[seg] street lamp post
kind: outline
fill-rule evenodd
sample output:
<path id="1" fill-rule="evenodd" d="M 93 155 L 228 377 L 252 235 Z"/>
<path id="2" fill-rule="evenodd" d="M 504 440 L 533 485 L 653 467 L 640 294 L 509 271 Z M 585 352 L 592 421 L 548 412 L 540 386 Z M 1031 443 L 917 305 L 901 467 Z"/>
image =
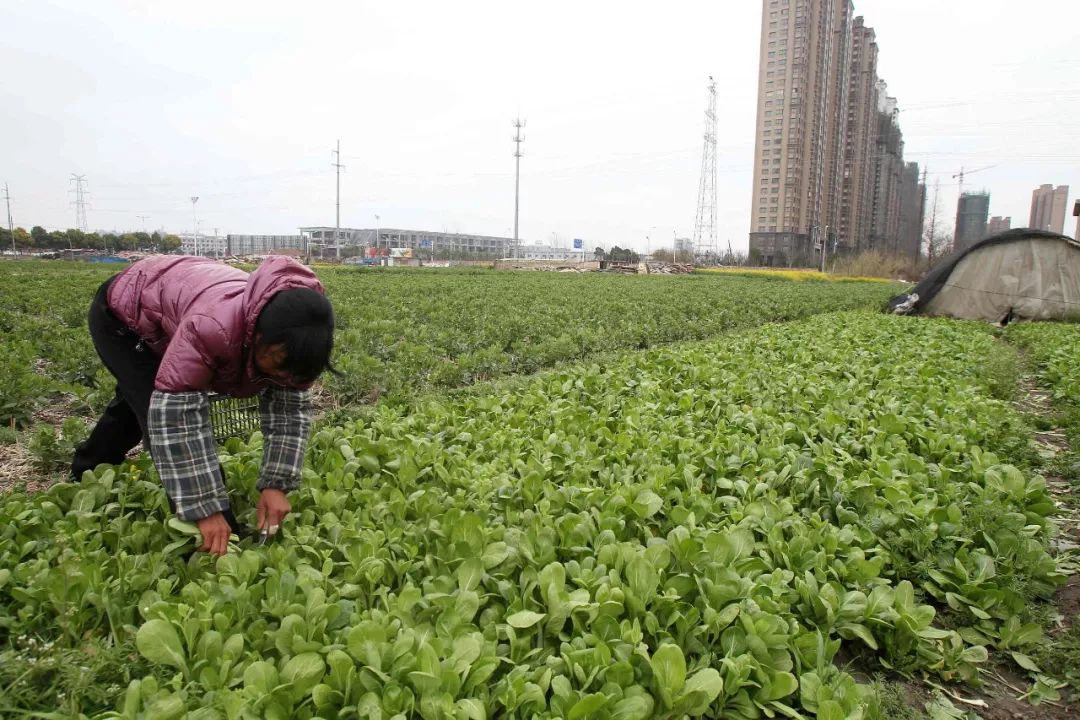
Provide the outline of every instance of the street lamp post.
<path id="1" fill-rule="evenodd" d="M 380 246 L 380 239 L 381 234 L 380 225 L 380 216 L 377 214 L 375 214 L 377 229 L 376 241 L 375 246 L 377 250 Z"/>
<path id="2" fill-rule="evenodd" d="M 198 196 L 191 196 L 190 200 L 192 204 L 193 212 L 193 233 L 194 253 L 195 257 L 199 255 L 198 240 L 198 225 L 196 213 L 196 204 L 199 198 Z"/>

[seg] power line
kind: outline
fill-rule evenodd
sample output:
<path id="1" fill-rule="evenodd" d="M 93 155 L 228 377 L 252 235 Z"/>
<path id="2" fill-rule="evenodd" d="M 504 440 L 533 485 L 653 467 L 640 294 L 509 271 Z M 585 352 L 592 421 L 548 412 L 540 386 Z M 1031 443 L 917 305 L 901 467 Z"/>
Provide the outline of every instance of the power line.
<path id="1" fill-rule="evenodd" d="M 705 130 L 697 208 L 693 241 L 696 254 L 700 256 L 716 250 L 717 187 L 717 171 L 716 162 L 717 142 L 716 81 L 709 75 L 708 103 L 705 115 Z"/>
<path id="2" fill-rule="evenodd" d="M 513 140 L 515 143 L 515 199 L 514 222 L 514 241 L 513 256 L 516 260 L 518 250 L 519 240 L 519 200 L 520 174 L 521 144 L 525 138 L 521 135 L 521 131 L 525 124 L 519 117 L 514 120 L 515 136 Z"/>

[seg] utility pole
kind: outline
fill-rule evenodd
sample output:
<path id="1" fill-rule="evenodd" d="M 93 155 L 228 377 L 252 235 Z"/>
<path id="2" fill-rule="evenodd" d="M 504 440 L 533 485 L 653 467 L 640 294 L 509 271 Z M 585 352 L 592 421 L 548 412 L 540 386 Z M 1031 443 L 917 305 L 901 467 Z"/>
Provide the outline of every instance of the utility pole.
<path id="1" fill-rule="evenodd" d="M 335 155 L 335 162 L 331 164 L 336 168 L 336 209 L 335 232 L 335 240 L 336 258 L 340 259 L 341 255 L 340 250 L 340 173 L 344 166 L 340 162 L 340 139 L 336 144 L 336 150 L 332 151 Z"/>
<path id="2" fill-rule="evenodd" d="M 380 238 L 381 234 L 380 223 L 380 216 L 377 214 L 375 214 L 376 223 L 377 227 L 376 241 L 375 246 L 377 250 L 380 246 Z"/>
<path id="3" fill-rule="evenodd" d="M 13 226 L 10 205 L 10 196 L 7 183 L 5 183 L 4 188 L 5 198 L 7 209 L 7 222 L 12 245 L 12 249 L 13 257 L 16 253 L 16 245 L 13 230 Z"/>
<path id="4" fill-rule="evenodd" d="M 519 240 L 519 191 L 521 148 L 521 144 L 525 139 L 521 134 L 521 130 L 525 127 L 525 123 L 519 118 L 514 120 L 515 136 L 513 140 L 515 143 L 515 204 L 514 227 L 514 247 L 513 258 L 517 259 Z"/>
<path id="5" fill-rule="evenodd" d="M 75 183 L 74 191 L 76 196 L 75 204 L 76 208 L 76 229 L 87 233 L 87 227 L 86 206 L 87 202 L 86 197 L 88 194 L 84 187 L 86 180 L 86 175 L 70 174 L 70 181 Z"/>
<path id="6" fill-rule="evenodd" d="M 198 242 L 198 223 L 196 213 L 196 204 L 199 199 L 199 196 L 191 196 L 190 200 L 192 204 L 193 212 L 193 233 L 194 253 L 195 257 L 199 255 Z"/>
<path id="7" fill-rule="evenodd" d="M 142 232 L 146 233 L 146 221 L 151 216 L 141 215 L 136 215 L 137 219 L 141 220 L 141 228 Z"/>
<path id="8" fill-rule="evenodd" d="M 717 144 L 716 81 L 709 75 L 708 95 L 708 103 L 705 115 L 705 127 L 698 200 L 693 241 L 695 253 L 701 255 L 705 247 L 716 249 L 717 183 L 716 152 Z"/>
<path id="9" fill-rule="evenodd" d="M 825 274 L 826 262 L 827 248 L 829 225 L 825 225 L 824 234 L 822 238 L 821 261 L 821 272 Z"/>

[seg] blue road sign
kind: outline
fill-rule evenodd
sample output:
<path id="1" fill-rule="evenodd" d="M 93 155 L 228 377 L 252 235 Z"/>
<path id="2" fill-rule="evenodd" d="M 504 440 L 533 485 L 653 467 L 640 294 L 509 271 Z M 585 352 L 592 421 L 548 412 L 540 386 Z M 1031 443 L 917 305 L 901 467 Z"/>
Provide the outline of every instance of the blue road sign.
<path id="1" fill-rule="evenodd" d="M 584 243 L 583 239 L 573 239 L 573 247 L 575 250 L 579 250 L 583 249 Z"/>

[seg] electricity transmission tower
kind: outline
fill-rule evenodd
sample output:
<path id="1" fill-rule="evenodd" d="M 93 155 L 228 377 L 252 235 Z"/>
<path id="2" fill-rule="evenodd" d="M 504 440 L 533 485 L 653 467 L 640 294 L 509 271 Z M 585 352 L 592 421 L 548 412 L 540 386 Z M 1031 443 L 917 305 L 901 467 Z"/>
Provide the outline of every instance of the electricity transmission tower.
<path id="1" fill-rule="evenodd" d="M 716 156 L 717 142 L 716 84 L 712 76 L 709 76 L 708 96 L 708 105 L 705 115 L 705 124 L 704 141 L 698 199 L 693 241 L 696 255 L 700 256 L 716 250 L 717 176 Z"/>
<path id="2" fill-rule="evenodd" d="M 88 232 L 88 226 L 86 212 L 86 207 L 88 203 L 87 198 L 89 194 L 85 189 L 86 179 L 86 175 L 79 175 L 72 173 L 69 180 L 75 184 L 74 190 L 76 198 L 74 203 L 76 208 L 76 229 L 84 232 Z"/>
<path id="3" fill-rule="evenodd" d="M 521 144 L 525 138 L 521 135 L 521 131 L 525 124 L 520 118 L 514 120 L 515 136 L 513 140 L 515 143 L 515 204 L 514 227 L 514 240 L 513 257 L 517 259 L 517 254 L 519 242 L 519 184 L 520 174 Z"/>

